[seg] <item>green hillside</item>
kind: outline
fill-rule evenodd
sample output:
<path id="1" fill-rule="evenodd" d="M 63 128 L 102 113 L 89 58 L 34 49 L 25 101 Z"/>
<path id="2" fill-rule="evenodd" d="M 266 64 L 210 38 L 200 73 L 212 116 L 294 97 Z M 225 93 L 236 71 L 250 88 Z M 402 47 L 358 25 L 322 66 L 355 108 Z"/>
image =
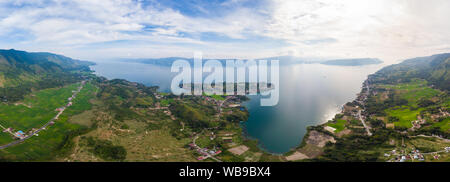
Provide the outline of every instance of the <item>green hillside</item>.
<path id="1" fill-rule="evenodd" d="M 450 90 L 450 75 L 449 71 L 450 67 L 450 53 L 443 54 L 439 54 L 427 57 L 422 57 L 405 60 L 405 61 L 399 64 L 393 65 L 386 67 L 379 71 L 375 74 L 371 76 L 373 83 L 405 83 L 411 81 L 411 79 L 418 78 L 427 80 L 430 84 L 441 90 Z"/>
<path id="2" fill-rule="evenodd" d="M 60 87 L 70 83 L 74 83 L 80 80 L 83 75 L 81 71 L 90 71 L 88 66 L 94 64 L 89 62 L 76 60 L 64 56 L 48 53 L 31 53 L 10 49 L 12 50 L 0 50 L 0 99 L 4 102 L 16 101 L 22 99 L 24 95 L 30 93 L 33 89 L 38 90 L 56 87 Z"/>

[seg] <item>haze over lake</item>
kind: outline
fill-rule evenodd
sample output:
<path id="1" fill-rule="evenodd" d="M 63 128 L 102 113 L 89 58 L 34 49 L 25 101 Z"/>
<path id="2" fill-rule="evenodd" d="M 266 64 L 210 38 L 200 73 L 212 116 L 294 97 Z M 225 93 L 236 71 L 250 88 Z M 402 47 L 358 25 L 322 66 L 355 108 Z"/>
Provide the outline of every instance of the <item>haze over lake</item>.
<path id="1" fill-rule="evenodd" d="M 332 118 L 341 109 L 342 105 L 356 98 L 356 94 L 360 92 L 362 84 L 369 74 L 374 73 L 384 65 L 348 66 L 333 66 L 317 64 L 297 64 L 295 65 L 280 65 L 280 97 L 278 105 L 271 107 L 261 107 L 259 103 L 259 96 L 248 96 L 252 99 L 245 103 L 250 112 L 250 116 L 249 120 L 243 123 L 244 130 L 247 136 L 259 140 L 260 147 L 269 152 L 281 154 L 287 152 L 292 148 L 298 146 L 306 132 L 306 127 L 312 125 L 323 123 Z M 96 65 L 91 67 L 98 75 L 103 76 L 109 79 L 119 78 L 131 81 L 142 83 L 148 86 L 159 86 L 161 91 L 170 92 L 171 79 L 178 73 L 170 73 L 170 67 L 159 66 L 149 64 L 113 61 L 98 61 Z"/>

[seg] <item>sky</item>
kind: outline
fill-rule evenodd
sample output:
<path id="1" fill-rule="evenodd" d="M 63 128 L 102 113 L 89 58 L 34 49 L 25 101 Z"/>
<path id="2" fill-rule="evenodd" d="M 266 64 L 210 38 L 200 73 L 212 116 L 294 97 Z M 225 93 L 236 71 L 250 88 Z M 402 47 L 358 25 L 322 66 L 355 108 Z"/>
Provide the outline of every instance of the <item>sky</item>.
<path id="1" fill-rule="evenodd" d="M 195 51 L 202 51 L 205 58 L 258 58 L 289 55 L 305 58 L 361 58 L 366 57 L 379 58 L 386 62 L 395 62 L 408 58 L 450 52 L 450 1 L 446 0 L 307 0 L 179 0 L 47 0 L 0 0 L 0 49 L 16 49 L 36 52 L 41 51 L 62 54 L 73 58 L 87 60 L 121 58 L 192 57 Z"/>

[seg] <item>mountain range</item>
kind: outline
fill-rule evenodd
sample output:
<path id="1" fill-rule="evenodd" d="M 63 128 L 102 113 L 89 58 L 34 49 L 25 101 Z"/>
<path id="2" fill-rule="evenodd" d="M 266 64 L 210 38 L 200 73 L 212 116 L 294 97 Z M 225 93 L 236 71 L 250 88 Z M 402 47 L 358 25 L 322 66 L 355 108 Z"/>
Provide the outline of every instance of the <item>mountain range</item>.
<path id="1" fill-rule="evenodd" d="M 315 59 L 309 59 L 291 56 L 278 56 L 276 57 L 271 57 L 256 59 L 257 60 L 279 60 L 281 65 L 305 64 L 322 64 L 326 65 L 345 66 L 360 66 L 374 64 L 379 64 L 384 62 L 376 58 L 366 58 L 344 59 L 329 60 Z M 194 58 L 172 57 L 167 57 L 165 58 L 144 58 L 132 59 L 128 58 L 118 59 L 119 61 L 132 62 L 136 62 L 140 63 L 157 65 L 162 66 L 171 66 L 174 61 L 179 60 L 184 60 L 188 61 L 192 65 L 194 61 Z M 220 61 L 224 66 L 227 59 L 214 59 Z M 207 60 L 214 60 L 212 59 L 204 59 Z"/>

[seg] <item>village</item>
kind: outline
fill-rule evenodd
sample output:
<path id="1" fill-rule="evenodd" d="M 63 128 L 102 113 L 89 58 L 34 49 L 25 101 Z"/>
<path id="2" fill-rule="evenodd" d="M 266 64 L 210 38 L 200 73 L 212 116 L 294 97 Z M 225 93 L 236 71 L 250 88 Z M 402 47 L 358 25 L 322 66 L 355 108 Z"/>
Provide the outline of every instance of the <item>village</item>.
<path id="1" fill-rule="evenodd" d="M 249 150 L 249 146 L 248 148 L 245 144 L 239 144 L 234 142 L 233 139 L 234 133 L 228 132 L 220 132 L 216 134 L 212 132 L 206 135 L 203 134 L 203 137 L 207 136 L 212 143 L 217 137 L 217 139 L 222 145 L 222 148 L 218 147 L 220 146 L 214 146 L 209 148 L 207 147 L 202 147 L 197 144 L 196 141 L 199 137 L 199 135 L 194 136 L 193 138 L 193 142 L 189 144 L 189 148 L 192 150 L 196 151 L 198 155 L 197 160 L 201 161 L 205 160 L 209 158 L 213 159 L 214 161 L 221 162 L 220 157 L 215 157 L 223 152 L 222 151 L 221 149 L 223 148 L 225 149 L 232 154 L 236 156 L 240 156 L 242 155 Z"/>
<path id="2" fill-rule="evenodd" d="M 421 153 L 418 149 L 411 148 L 408 153 L 406 150 L 408 149 L 404 149 L 399 151 L 395 150 L 395 149 L 388 153 L 383 154 L 386 157 L 393 157 L 386 162 L 408 162 L 421 161 L 425 161 L 425 156 L 429 155 L 430 157 L 431 155 L 432 159 L 439 160 L 440 156 L 441 157 L 440 153 L 450 153 L 450 145 L 449 147 L 445 147 L 443 150 L 434 152 Z"/>
<path id="3" fill-rule="evenodd" d="M 236 137 L 240 137 L 240 133 L 235 133 L 239 135 L 237 135 L 232 131 L 225 131 L 218 127 L 211 128 L 204 128 L 201 132 L 192 134 L 192 143 L 189 144 L 189 149 L 195 151 L 198 155 L 197 160 L 201 161 L 205 160 L 209 158 L 213 160 L 219 162 L 223 162 L 218 155 L 224 152 L 221 150 L 226 150 L 232 154 L 239 156 L 246 152 L 250 148 L 242 144 L 238 145 L 233 138 Z M 243 102 L 239 96 L 232 95 L 226 96 L 216 96 L 218 95 L 208 96 L 204 95 L 200 97 L 203 101 L 203 104 L 209 105 L 213 105 L 216 110 L 217 110 L 217 114 L 214 116 L 215 120 L 219 120 L 225 116 L 233 114 L 234 111 L 245 111 L 245 108 L 240 104 Z M 201 143 L 198 142 L 199 138 L 203 139 Z M 220 142 L 221 148 L 219 145 Z"/>
<path id="4" fill-rule="evenodd" d="M 221 129 L 217 128 L 205 128 L 203 132 L 199 133 L 198 134 L 194 133 L 193 141 L 189 145 L 190 149 L 196 151 L 199 156 L 197 160 L 201 161 L 210 158 L 218 162 L 221 162 L 221 160 L 214 156 L 221 154 L 222 150 L 217 146 L 212 146 L 212 148 L 204 147 L 200 147 L 195 141 L 201 136 L 212 142 L 217 141 L 229 147 L 233 147 L 235 144 L 233 141 L 233 137 L 234 133 L 230 132 L 224 132 L 219 130 Z M 225 98 L 215 96 L 215 97 L 202 96 L 205 102 L 215 105 L 218 112 L 216 116 L 217 120 L 221 117 L 226 114 L 233 114 L 233 109 L 238 109 L 243 112 L 246 109 L 239 104 L 242 102 L 237 96 L 225 96 Z M 238 156 L 242 154 L 249 149 L 244 145 L 228 149 L 228 151 Z M 228 112 L 223 112 L 225 108 Z M 215 133 L 215 131 L 219 133 Z"/>

